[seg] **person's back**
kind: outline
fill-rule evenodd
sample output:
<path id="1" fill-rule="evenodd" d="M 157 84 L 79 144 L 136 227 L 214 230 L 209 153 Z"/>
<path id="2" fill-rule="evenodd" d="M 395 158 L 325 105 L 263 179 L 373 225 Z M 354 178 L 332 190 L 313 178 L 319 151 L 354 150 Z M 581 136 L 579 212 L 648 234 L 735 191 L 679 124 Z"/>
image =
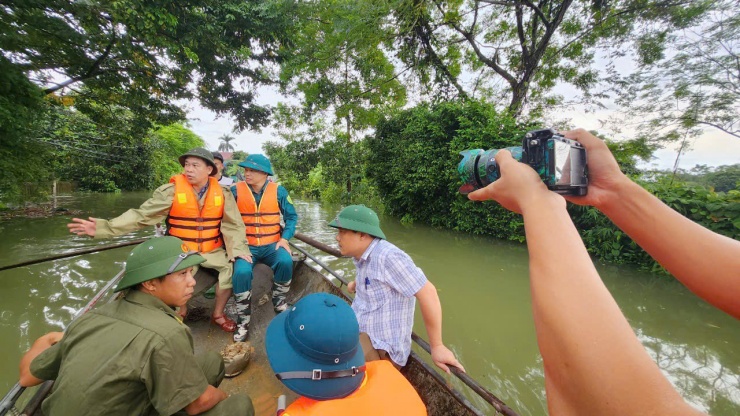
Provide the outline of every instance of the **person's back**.
<path id="1" fill-rule="evenodd" d="M 427 412 L 424 404 L 409 381 L 388 361 L 381 361 L 366 362 L 366 376 L 359 388 L 348 396 L 341 399 L 320 401 L 304 397 L 298 399 L 287 408 L 283 416 L 322 415 L 385 415 L 426 416 Z"/>
<path id="2" fill-rule="evenodd" d="M 63 359 L 53 391 L 42 406 L 46 415 L 115 414 L 171 414 L 185 407 L 191 401 L 188 394 L 169 397 L 149 396 L 147 385 L 155 382 L 156 367 L 164 363 L 163 355 L 182 353 L 192 355 L 192 340 L 186 327 L 177 320 L 171 308 L 153 296 L 137 291 L 131 291 L 124 298 L 90 312 L 70 326 L 63 342 L 59 345 Z M 173 381 L 183 393 L 202 390 L 202 378 L 190 378 L 187 373 L 198 369 L 182 366 L 174 366 L 167 369 Z M 43 363 L 34 363 L 33 367 L 43 367 Z M 187 399 L 183 402 L 176 401 L 178 396 Z M 158 389 L 166 390 L 165 386 L 158 385 Z"/>

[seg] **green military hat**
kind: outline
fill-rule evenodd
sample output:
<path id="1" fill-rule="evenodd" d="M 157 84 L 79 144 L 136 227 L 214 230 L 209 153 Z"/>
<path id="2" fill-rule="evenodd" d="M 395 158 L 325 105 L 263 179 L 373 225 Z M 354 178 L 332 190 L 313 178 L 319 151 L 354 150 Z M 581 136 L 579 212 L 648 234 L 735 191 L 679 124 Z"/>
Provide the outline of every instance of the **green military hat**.
<path id="1" fill-rule="evenodd" d="M 117 292 L 147 281 L 167 275 L 204 262 L 204 258 L 195 251 L 190 251 L 187 245 L 178 238 L 170 236 L 156 237 L 138 245 L 131 252 L 127 260 L 123 277 L 114 291 Z"/>
<path id="2" fill-rule="evenodd" d="M 265 156 L 261 154 L 250 154 L 243 162 L 239 163 L 239 167 L 247 168 L 263 172 L 269 175 L 273 175 L 273 173 L 270 160 Z"/>
<path id="3" fill-rule="evenodd" d="M 376 213 L 369 208 L 363 205 L 350 205 L 341 210 L 334 220 L 329 223 L 331 227 L 351 230 L 368 234 L 375 237 L 386 239 L 384 234 L 379 225 L 379 219 Z"/>
<path id="4" fill-rule="evenodd" d="M 200 158 L 204 160 L 207 164 L 213 168 L 210 176 L 214 176 L 218 175 L 218 170 L 215 164 L 213 153 L 203 148 L 194 148 L 179 157 L 179 163 L 184 166 L 186 158 L 192 156 Z"/>

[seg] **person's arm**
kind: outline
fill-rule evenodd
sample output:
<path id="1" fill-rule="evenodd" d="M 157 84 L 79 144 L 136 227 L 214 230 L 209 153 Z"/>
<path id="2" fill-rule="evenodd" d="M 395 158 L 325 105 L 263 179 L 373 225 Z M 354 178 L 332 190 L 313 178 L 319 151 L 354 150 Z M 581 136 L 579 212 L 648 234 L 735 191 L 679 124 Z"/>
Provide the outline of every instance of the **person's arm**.
<path id="1" fill-rule="evenodd" d="M 442 310 L 440 300 L 436 288 L 431 282 L 427 281 L 425 285 L 417 292 L 415 296 L 418 301 L 429 339 L 432 359 L 436 365 L 448 373 L 450 373 L 449 365 L 457 367 L 461 370 L 465 371 L 463 367 L 456 358 L 453 352 L 445 346 L 442 340 Z"/>
<path id="2" fill-rule="evenodd" d="M 19 368 L 20 376 L 19 384 L 24 387 L 29 387 L 37 385 L 45 381 L 33 375 L 31 371 L 31 364 L 36 357 L 60 341 L 63 336 L 63 332 L 51 332 L 42 336 L 35 341 L 29 350 L 25 353 L 21 359 Z"/>
<path id="3" fill-rule="evenodd" d="M 224 196 L 224 211 L 220 229 L 224 239 L 225 248 L 229 259 L 232 260 L 238 257 L 251 262 L 251 254 L 246 239 L 246 229 L 233 194 L 225 189 Z"/>
<path id="4" fill-rule="evenodd" d="M 196 400 L 189 404 L 184 409 L 188 415 L 198 415 L 211 409 L 223 400 L 225 400 L 228 396 L 225 392 L 213 386 L 208 385 L 204 393 L 199 396 Z"/>
<path id="5" fill-rule="evenodd" d="M 592 205 L 602 212 L 675 277 L 701 298 L 736 318 L 740 320 L 740 272 L 740 242 L 710 231 L 676 212 L 644 189 L 627 178 L 619 169 L 617 163 L 604 142 L 584 130 L 576 130 L 563 133 L 567 137 L 579 141 L 587 150 L 589 177 L 588 195 L 583 197 L 568 197 L 569 201 L 583 205 Z"/>
<path id="6" fill-rule="evenodd" d="M 77 218 L 73 218 L 73 222 L 67 225 L 68 229 L 73 233 L 81 236 L 86 235 L 97 239 L 113 237 L 126 234 L 139 229 L 157 224 L 165 219 L 171 207 L 174 195 L 174 184 L 166 184 L 155 190 L 151 198 L 146 201 L 137 209 L 130 209 L 119 216 L 110 220 L 98 219 L 91 217 L 87 220 Z"/>
<path id="7" fill-rule="evenodd" d="M 508 209 L 523 214 L 530 261 L 530 285 L 534 318 L 538 344 L 543 359 L 548 406 L 550 414 L 587 415 L 659 414 L 686 415 L 700 413 L 686 404 L 645 351 L 600 278 L 566 210 L 565 199 L 549 191 L 532 168 L 513 159 L 507 150 L 495 155 L 503 177 L 485 188 L 469 194 L 471 200 L 496 200 Z"/>
<path id="8" fill-rule="evenodd" d="M 287 190 L 279 184 L 278 187 L 278 204 L 285 223 L 285 226 L 282 232 L 280 241 L 276 244 L 276 250 L 281 247 L 290 253 L 290 247 L 288 242 L 295 234 L 298 217 L 297 213 Z"/>

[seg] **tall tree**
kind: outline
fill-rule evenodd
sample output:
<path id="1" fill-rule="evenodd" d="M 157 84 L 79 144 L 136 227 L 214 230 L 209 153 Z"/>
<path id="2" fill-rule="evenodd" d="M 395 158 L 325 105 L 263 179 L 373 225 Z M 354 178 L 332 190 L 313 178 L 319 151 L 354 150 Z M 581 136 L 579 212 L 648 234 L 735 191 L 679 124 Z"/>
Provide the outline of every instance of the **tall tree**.
<path id="1" fill-rule="evenodd" d="M 712 10 L 704 15 L 701 24 L 687 30 L 666 33 L 663 39 L 656 44 L 647 43 L 643 46 L 649 59 L 641 61 L 636 71 L 623 77 L 614 89 L 619 95 L 621 104 L 628 108 L 627 117 L 636 124 L 640 134 L 657 142 L 681 141 L 683 149 L 694 138 L 709 130 L 719 131 L 740 139 L 740 3 L 729 0 L 718 0 L 712 4 Z M 672 45 L 670 49 L 665 50 L 660 46 L 665 43 Z"/>
<path id="2" fill-rule="evenodd" d="M 580 90 L 588 100 L 599 75 L 593 68 L 596 48 L 604 45 L 618 46 L 628 41 L 639 45 L 648 41 L 657 42 L 667 30 L 689 26 L 703 13 L 711 2 L 707 0 L 619 0 L 610 1 L 590 0 L 482 0 L 467 1 L 417 0 L 398 0 L 394 8 L 399 34 L 398 44 L 402 61 L 413 64 L 422 78 L 443 81 L 455 88 L 460 96 L 479 96 L 505 103 L 512 114 L 520 114 L 527 104 L 553 103 L 555 97 L 547 95 L 557 83 L 568 83 Z M 464 70 L 473 75 L 472 81 L 465 83 L 462 76 Z"/>
<path id="3" fill-rule="evenodd" d="M 274 81 L 267 66 L 280 61 L 292 15 L 292 2 L 279 0 L 188 0 L 173 2 L 155 2 L 139 0 L 126 0 L 109 2 L 53 0 L 5 0 L 0 8 L 0 52 L 30 80 L 41 86 L 46 94 L 65 95 L 78 91 L 76 100 L 93 99 L 127 108 L 144 123 L 152 121 L 166 123 L 184 118 L 177 100 L 197 99 L 205 107 L 219 114 L 231 114 L 239 129 L 264 126 L 268 120 L 269 108 L 256 103 L 254 88 Z"/>

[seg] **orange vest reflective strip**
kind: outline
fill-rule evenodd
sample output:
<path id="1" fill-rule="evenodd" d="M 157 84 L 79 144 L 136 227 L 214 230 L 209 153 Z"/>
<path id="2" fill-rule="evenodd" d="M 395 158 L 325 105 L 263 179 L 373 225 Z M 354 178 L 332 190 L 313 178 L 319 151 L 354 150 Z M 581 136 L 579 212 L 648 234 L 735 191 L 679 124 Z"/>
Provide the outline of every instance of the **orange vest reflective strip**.
<path id="1" fill-rule="evenodd" d="M 206 253 L 224 245 L 220 230 L 224 207 L 224 197 L 223 190 L 215 178 L 209 176 L 209 185 L 205 198 L 203 209 L 199 207 L 197 196 L 192 186 L 187 181 L 186 177 L 182 174 L 171 177 L 170 182 L 175 184 L 175 195 L 166 221 L 168 234 L 179 238 L 184 241 L 190 250 Z"/>
<path id="2" fill-rule="evenodd" d="M 426 416 L 427 412 L 423 402 L 410 382 L 389 362 L 385 360 L 366 362 L 366 378 L 357 390 L 345 398 L 323 401 L 319 401 L 304 397 L 300 397 L 288 407 L 282 416 L 297 416 L 320 415 L 324 416 L 371 415 L 375 416 L 382 415 Z"/>
<path id="3" fill-rule="evenodd" d="M 249 245 L 254 246 L 260 246 L 274 243 L 280 240 L 282 231 L 280 224 L 280 212 L 277 194 L 278 184 L 268 181 L 258 207 L 251 190 L 243 180 L 236 184 L 237 196 L 237 204 L 246 228 L 246 235 Z"/>

